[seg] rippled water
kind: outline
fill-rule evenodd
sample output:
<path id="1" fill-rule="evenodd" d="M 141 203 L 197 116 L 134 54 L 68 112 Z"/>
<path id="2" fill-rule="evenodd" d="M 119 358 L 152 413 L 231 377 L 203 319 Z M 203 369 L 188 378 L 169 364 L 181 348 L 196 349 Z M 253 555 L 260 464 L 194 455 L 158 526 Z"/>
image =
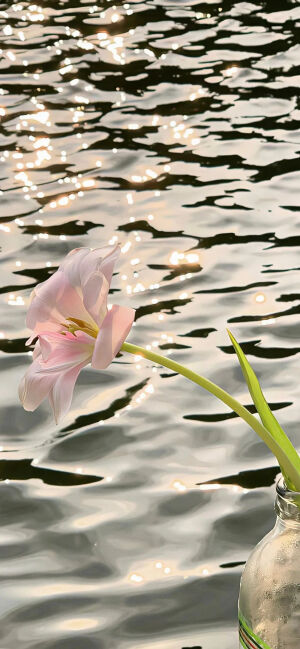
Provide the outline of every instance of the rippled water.
<path id="1" fill-rule="evenodd" d="M 263 382 L 268 399 L 294 442 L 298 433 L 299 374 L 299 144 L 299 5 L 296 1 L 206 2 L 154 1 L 95 5 L 67 0 L 36 5 L 0 3 L 1 62 L 0 105 L 1 140 L 1 371 L 1 606 L 0 649 L 183 649 L 232 649 L 237 646 L 236 611 L 240 573 L 252 547 L 273 524 L 273 482 L 278 469 L 264 444 L 220 403 L 183 379 L 123 354 L 104 373 L 87 368 L 81 373 L 70 413 L 61 426 L 56 428 L 46 402 L 34 413 L 23 412 L 17 397 L 17 384 L 31 360 L 26 349 L 25 314 L 32 286 L 50 276 L 68 250 L 80 246 L 101 246 L 118 240 L 124 249 L 113 286 L 119 304 L 130 304 L 138 313 L 129 341 L 159 349 L 207 376 L 249 404 L 249 398 L 225 331 L 229 323 Z M 216 485 L 199 485 L 212 480 Z"/>

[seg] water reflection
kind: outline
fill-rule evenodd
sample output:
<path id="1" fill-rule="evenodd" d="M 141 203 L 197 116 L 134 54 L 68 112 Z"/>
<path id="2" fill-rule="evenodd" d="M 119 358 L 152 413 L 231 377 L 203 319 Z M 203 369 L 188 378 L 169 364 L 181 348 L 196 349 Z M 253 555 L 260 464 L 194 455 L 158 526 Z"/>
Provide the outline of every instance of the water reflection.
<path id="1" fill-rule="evenodd" d="M 74 247 L 121 243 L 122 255 L 112 287 L 120 302 L 135 307 L 137 316 L 130 340 L 173 356 L 249 402 L 225 329 L 228 321 L 262 379 L 270 405 L 295 442 L 297 434 L 297 358 L 299 351 L 298 226 L 299 145 L 297 95 L 298 40 L 297 33 L 298 8 L 294 1 L 171 3 L 166 0 L 97 5 L 69 0 L 36 4 L 25 2 L 0 5 L 0 123 L 2 284 L 0 288 L 1 412 L 1 576 L 6 595 L 2 603 L 1 646 L 11 649 L 18 645 L 20 624 L 24 649 L 106 649 L 114 644 L 120 649 L 230 648 L 236 644 L 236 604 L 239 576 L 252 545 L 272 526 L 272 486 L 278 470 L 264 445 L 238 419 L 208 395 L 177 376 L 142 359 L 128 359 L 123 353 L 104 374 L 88 368 L 81 374 L 71 410 L 61 430 L 56 428 L 45 403 L 36 414 L 22 412 L 15 389 L 30 359 L 26 341 L 25 314 L 32 288 L 52 275 L 66 253 Z"/>

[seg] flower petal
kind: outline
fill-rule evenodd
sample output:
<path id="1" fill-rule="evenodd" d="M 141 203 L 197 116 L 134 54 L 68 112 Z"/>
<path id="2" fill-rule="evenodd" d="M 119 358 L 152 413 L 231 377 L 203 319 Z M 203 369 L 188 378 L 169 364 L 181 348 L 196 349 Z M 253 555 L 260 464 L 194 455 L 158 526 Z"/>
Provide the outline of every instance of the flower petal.
<path id="1" fill-rule="evenodd" d="M 96 341 L 91 364 L 96 369 L 104 369 L 108 366 L 119 351 L 131 328 L 135 314 L 135 310 L 128 307 L 114 305 L 108 312 L 103 322 Z"/>
<path id="2" fill-rule="evenodd" d="M 37 333 L 62 330 L 62 324 L 67 318 L 72 317 L 82 319 L 93 324 L 92 320 L 85 308 L 81 297 L 69 282 L 67 277 L 61 272 L 57 270 L 48 280 L 37 287 L 33 293 L 33 298 L 27 314 L 26 325 Z"/>
<path id="3" fill-rule="evenodd" d="M 81 266 L 81 275 L 83 284 L 87 281 L 88 277 L 94 272 L 102 272 L 109 285 L 110 285 L 115 264 L 120 254 L 120 247 L 118 244 L 115 246 L 109 246 L 92 250 L 88 256 L 83 259 Z"/>
<path id="4" fill-rule="evenodd" d="M 68 318 L 76 318 L 87 322 L 92 326 L 96 324 L 100 326 L 106 314 L 106 303 L 114 265 L 120 253 L 119 245 L 95 249 L 83 248 L 75 249 L 69 253 L 56 272 L 47 280 L 36 287 L 32 293 L 32 300 L 28 310 L 26 322 L 28 327 L 36 333 L 43 333 L 47 331 L 62 331 L 62 324 Z"/>
<path id="5" fill-rule="evenodd" d="M 60 270 L 67 276 L 68 280 L 80 295 L 85 308 L 96 323 L 100 327 L 106 315 L 107 309 L 107 298 L 111 281 L 114 266 L 120 254 L 120 247 L 117 245 L 91 250 L 87 248 L 76 249 L 70 253 L 60 267 Z"/>
<path id="6" fill-rule="evenodd" d="M 85 361 L 75 366 L 60 374 L 59 375 L 52 388 L 49 395 L 49 400 L 52 407 L 56 423 L 58 424 L 61 419 L 66 415 L 69 410 L 71 404 L 75 383 L 81 370 L 89 361 Z"/>
<path id="7" fill-rule="evenodd" d="M 95 272 L 102 272 L 109 285 L 111 281 L 114 266 L 120 254 L 120 247 L 118 244 L 115 246 L 108 246 L 100 248 L 96 248 L 92 250 L 88 248 L 80 248 L 72 250 L 67 256 L 58 269 L 66 274 L 70 283 L 75 287 L 82 287 Z"/>
<path id="8" fill-rule="evenodd" d="M 66 275 L 69 282 L 73 287 L 81 287 L 81 278 L 80 269 L 82 260 L 90 253 L 90 248 L 82 247 L 83 248 L 72 249 L 68 254 L 63 260 L 59 267 L 59 271 L 63 272 Z"/>
<path id="9" fill-rule="evenodd" d="M 32 356 L 33 360 L 34 360 L 40 356 L 41 354 L 41 348 L 39 340 L 37 340 L 34 347 Z"/>
<path id="10" fill-rule="evenodd" d="M 109 284 L 104 275 L 100 272 L 94 272 L 88 279 L 82 289 L 83 295 L 83 302 L 85 307 L 100 329 L 100 327 L 107 313 L 107 299 L 109 288 Z"/>
<path id="11" fill-rule="evenodd" d="M 48 374 L 43 376 L 40 372 L 41 367 L 40 365 L 39 358 L 33 361 L 21 381 L 19 387 L 19 398 L 25 410 L 30 411 L 34 411 L 48 395 L 55 380 L 55 375 Z"/>
<path id="12" fill-rule="evenodd" d="M 65 334 L 50 332 L 44 335 L 40 335 L 34 351 L 34 359 L 32 364 L 28 369 L 19 386 L 19 396 L 24 408 L 28 410 L 35 410 L 46 397 L 51 395 L 54 400 L 54 410 L 56 414 L 63 410 L 67 412 L 72 396 L 73 388 L 68 387 L 65 406 L 61 404 L 57 389 L 64 391 L 63 385 L 69 386 L 70 379 L 74 384 L 81 368 L 91 361 L 95 339 L 84 332 L 79 331 L 75 334 Z"/>
<path id="13" fill-rule="evenodd" d="M 42 357 L 41 366 L 42 370 L 46 372 L 58 371 L 63 368 L 72 364 L 74 365 L 80 363 L 85 360 L 89 360 L 92 356 L 95 339 L 82 331 L 77 331 L 74 335 L 68 332 L 64 333 L 48 333 L 39 336 L 40 349 Z"/>

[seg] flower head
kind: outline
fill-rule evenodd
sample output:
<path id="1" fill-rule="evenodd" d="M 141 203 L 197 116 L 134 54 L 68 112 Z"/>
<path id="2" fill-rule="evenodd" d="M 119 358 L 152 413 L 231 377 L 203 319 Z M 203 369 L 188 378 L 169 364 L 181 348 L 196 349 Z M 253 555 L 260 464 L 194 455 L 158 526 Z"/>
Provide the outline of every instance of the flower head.
<path id="1" fill-rule="evenodd" d="M 120 253 L 119 245 L 96 249 L 80 248 L 72 250 L 66 257 L 56 272 L 47 280 L 39 285 L 33 290 L 26 321 L 27 326 L 33 331 L 27 345 L 37 338 L 33 354 L 33 361 L 19 385 L 19 396 L 24 409 L 34 411 L 46 397 L 48 397 L 57 422 L 69 411 L 75 383 L 81 368 L 90 363 L 96 369 L 104 369 L 108 366 L 119 351 L 131 328 L 135 313 L 132 308 L 114 305 L 108 310 L 107 298 L 115 263 Z"/>

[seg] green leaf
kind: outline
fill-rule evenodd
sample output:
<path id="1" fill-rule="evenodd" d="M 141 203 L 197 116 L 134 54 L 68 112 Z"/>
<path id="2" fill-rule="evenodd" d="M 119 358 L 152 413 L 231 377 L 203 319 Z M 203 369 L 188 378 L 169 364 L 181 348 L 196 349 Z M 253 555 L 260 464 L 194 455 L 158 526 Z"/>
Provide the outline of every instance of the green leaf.
<path id="1" fill-rule="evenodd" d="M 248 388 L 261 420 L 265 427 L 290 460 L 300 475 L 300 458 L 297 452 L 272 412 L 264 396 L 256 375 L 238 343 L 231 332 L 227 330 L 239 360 L 243 374 L 247 382 Z M 289 471 L 281 460 L 281 469 L 287 484 L 290 488 L 295 490 L 295 486 L 289 477 Z"/>
<path id="2" fill-rule="evenodd" d="M 290 451 L 291 444 L 287 438 L 288 444 L 287 453 L 281 440 L 280 444 L 276 439 L 262 423 L 243 405 L 222 388 L 211 381 L 175 361 L 154 352 L 126 342 L 122 345 L 121 350 L 133 354 L 137 354 L 151 361 L 167 368 L 185 377 L 217 397 L 246 422 L 261 438 L 278 460 L 286 479 L 286 483 L 289 488 L 300 493 L 300 477 L 299 458 L 296 453 L 297 463 L 294 456 Z"/>

